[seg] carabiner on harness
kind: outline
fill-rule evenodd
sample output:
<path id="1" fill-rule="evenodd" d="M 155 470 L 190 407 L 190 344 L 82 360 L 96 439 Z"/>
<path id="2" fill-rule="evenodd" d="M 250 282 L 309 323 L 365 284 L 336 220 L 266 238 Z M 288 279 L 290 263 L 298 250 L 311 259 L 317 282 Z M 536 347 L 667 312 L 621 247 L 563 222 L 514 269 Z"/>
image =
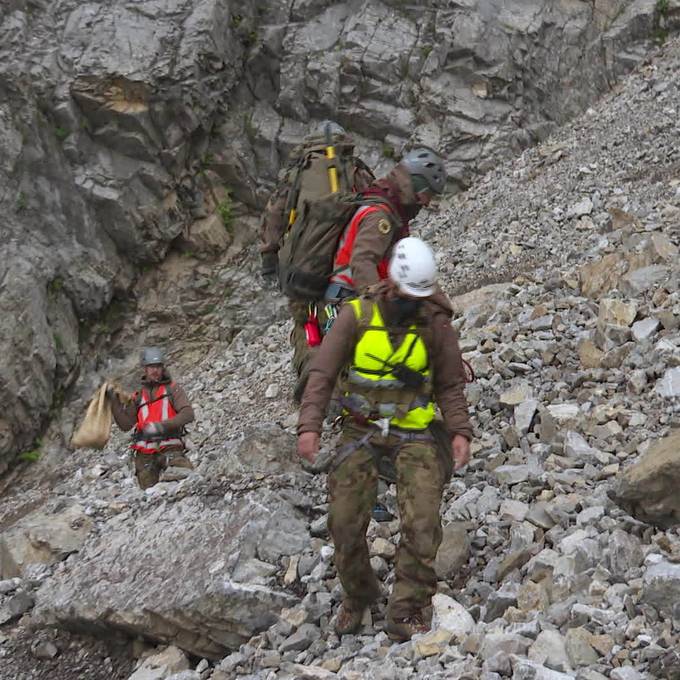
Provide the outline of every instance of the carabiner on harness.
<path id="1" fill-rule="evenodd" d="M 315 347 L 321 344 L 322 338 L 321 331 L 318 318 L 317 309 L 315 304 L 310 304 L 308 308 L 308 315 L 304 326 L 306 342 L 309 347 Z"/>
<path id="2" fill-rule="evenodd" d="M 339 305 L 340 304 L 330 303 L 325 305 L 324 310 L 327 319 L 324 325 L 323 330 L 323 335 L 327 335 L 329 332 L 338 315 Z"/>

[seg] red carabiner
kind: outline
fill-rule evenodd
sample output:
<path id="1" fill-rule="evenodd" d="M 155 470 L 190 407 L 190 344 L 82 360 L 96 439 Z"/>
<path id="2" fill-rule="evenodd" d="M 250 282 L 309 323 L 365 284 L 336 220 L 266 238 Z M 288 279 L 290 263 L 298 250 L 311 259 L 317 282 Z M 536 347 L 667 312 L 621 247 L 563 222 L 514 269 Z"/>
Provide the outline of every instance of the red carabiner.
<path id="1" fill-rule="evenodd" d="M 304 325 L 305 334 L 307 345 L 310 347 L 315 347 L 321 344 L 322 338 L 321 331 L 317 315 L 315 310 L 311 309 L 310 310 L 307 320 Z"/>

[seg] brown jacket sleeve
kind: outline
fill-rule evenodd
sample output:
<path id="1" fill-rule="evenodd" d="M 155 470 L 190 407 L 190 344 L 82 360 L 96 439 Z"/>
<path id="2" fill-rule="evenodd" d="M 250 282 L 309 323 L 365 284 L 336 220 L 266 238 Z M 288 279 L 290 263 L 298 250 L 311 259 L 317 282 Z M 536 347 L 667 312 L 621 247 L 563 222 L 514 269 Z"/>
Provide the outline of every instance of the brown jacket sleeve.
<path id="1" fill-rule="evenodd" d="M 311 362 L 308 380 L 303 397 L 298 420 L 298 434 L 309 432 L 321 433 L 323 420 L 337 379 L 342 370 L 350 361 L 357 341 L 357 324 L 355 314 L 350 305 L 344 305 L 329 332 L 324 338 L 322 343 Z"/>
<path id="2" fill-rule="evenodd" d="M 193 421 L 195 417 L 193 409 L 183 388 L 177 384 L 172 385 L 172 403 L 174 408 L 177 413 L 173 418 L 163 421 L 164 434 L 179 434 L 184 426 Z"/>
<path id="3" fill-rule="evenodd" d="M 464 393 L 465 381 L 465 375 L 457 333 L 450 324 L 449 319 L 443 315 L 439 315 L 433 320 L 432 359 L 434 398 L 441 411 L 446 427 L 451 436 L 458 434 L 465 436 L 468 440 L 472 440 L 472 429 L 468 415 L 468 404 Z"/>
<path id="4" fill-rule="evenodd" d="M 352 251 L 350 265 L 356 291 L 360 294 L 365 293 L 366 289 L 376 284 L 380 281 L 377 268 L 379 263 L 387 256 L 396 237 L 393 219 L 386 210 L 380 209 L 368 215 L 360 222 Z"/>
<path id="5" fill-rule="evenodd" d="M 120 429 L 126 432 L 135 426 L 137 419 L 137 410 L 135 401 L 125 404 L 122 403 L 115 392 L 109 397 L 112 411 L 113 418 Z"/>
<path id="6" fill-rule="evenodd" d="M 262 216 L 260 239 L 261 237 L 260 253 L 272 252 L 276 253 L 278 251 L 287 226 L 287 222 L 285 211 L 288 195 L 288 185 L 282 183 L 274 190 L 267 203 Z"/>

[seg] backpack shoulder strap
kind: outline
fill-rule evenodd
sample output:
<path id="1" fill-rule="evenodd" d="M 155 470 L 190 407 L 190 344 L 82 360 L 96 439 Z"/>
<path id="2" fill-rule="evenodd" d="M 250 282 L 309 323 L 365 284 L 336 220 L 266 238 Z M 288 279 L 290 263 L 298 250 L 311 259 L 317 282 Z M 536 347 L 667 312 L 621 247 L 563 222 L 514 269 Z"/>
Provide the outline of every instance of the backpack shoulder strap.
<path id="1" fill-rule="evenodd" d="M 401 228 L 401 222 L 393 205 L 386 197 L 375 195 L 363 196 L 360 192 L 357 196 L 361 196 L 361 205 L 367 206 L 384 207 L 388 218 L 392 225 L 397 230 Z"/>
<path id="2" fill-rule="evenodd" d="M 361 159 L 359 157 L 353 156 L 352 159 L 354 170 L 361 170 L 367 172 L 375 180 L 375 175 L 370 167 Z"/>
<path id="3" fill-rule="evenodd" d="M 433 353 L 434 334 L 432 327 L 432 320 L 424 315 L 420 315 L 416 322 L 416 330 L 418 335 L 422 340 L 428 353 L 428 362 L 431 368 L 432 364 L 431 357 Z"/>
<path id="4" fill-rule="evenodd" d="M 297 204 L 300 188 L 302 176 L 302 171 L 308 155 L 302 154 L 291 167 L 288 172 L 287 176 L 289 184 L 287 198 L 285 208 L 285 212 L 286 220 L 288 220 L 291 212 Z"/>
<path id="5" fill-rule="evenodd" d="M 345 304 L 352 305 L 355 315 L 359 337 L 370 327 L 373 314 L 373 301 L 370 297 L 362 296 L 361 297 L 349 299 Z"/>
<path id="6" fill-rule="evenodd" d="M 373 313 L 373 307 L 374 305 L 373 300 L 367 297 L 362 297 L 360 300 L 361 315 L 358 321 L 361 332 L 365 332 L 371 324 Z"/>
<path id="7" fill-rule="evenodd" d="M 170 403 L 175 411 L 174 396 L 174 388 L 176 387 L 176 383 L 177 382 L 173 381 L 165 385 L 165 394 L 168 398 Z"/>

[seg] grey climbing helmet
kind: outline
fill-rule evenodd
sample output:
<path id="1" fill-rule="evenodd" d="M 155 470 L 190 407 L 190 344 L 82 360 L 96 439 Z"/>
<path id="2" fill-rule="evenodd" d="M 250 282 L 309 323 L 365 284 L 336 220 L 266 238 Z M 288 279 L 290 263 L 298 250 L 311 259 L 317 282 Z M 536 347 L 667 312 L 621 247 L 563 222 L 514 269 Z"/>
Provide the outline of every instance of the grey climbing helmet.
<path id="1" fill-rule="evenodd" d="M 150 365 L 165 364 L 165 357 L 164 352 L 159 348 L 153 347 L 144 348 L 141 354 L 141 364 L 145 367 Z"/>
<path id="2" fill-rule="evenodd" d="M 443 193 L 446 183 L 446 172 L 443 160 L 434 150 L 428 147 L 421 146 L 409 151 L 402 159 L 400 163 L 410 174 L 412 178 L 415 192 L 417 193 L 428 189 L 434 193 L 439 194 Z"/>
<path id="3" fill-rule="evenodd" d="M 340 125 L 338 123 L 331 120 L 324 120 L 319 124 L 317 128 L 313 130 L 313 134 L 320 136 L 325 136 L 328 127 L 331 136 L 342 135 L 346 135 L 347 133 L 345 129 Z"/>

